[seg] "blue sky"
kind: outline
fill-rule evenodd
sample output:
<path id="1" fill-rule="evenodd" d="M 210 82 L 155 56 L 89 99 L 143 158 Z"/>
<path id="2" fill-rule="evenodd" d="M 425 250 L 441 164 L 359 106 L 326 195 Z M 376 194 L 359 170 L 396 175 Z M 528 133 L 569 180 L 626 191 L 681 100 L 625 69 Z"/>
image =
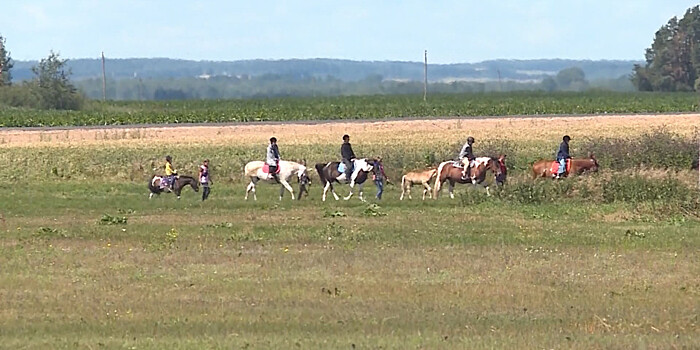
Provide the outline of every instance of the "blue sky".
<path id="1" fill-rule="evenodd" d="M 223 61 L 247 59 L 334 58 L 361 60 L 379 60 L 420 61 L 426 48 L 431 63 L 458 63 L 497 59 L 569 58 L 574 59 L 643 59 L 644 51 L 650 44 L 656 31 L 673 16 L 682 17 L 687 8 L 697 5 L 697 1 L 673 0 L 506 0 L 499 1 L 443 0 L 424 1 L 404 0 L 361 0 L 343 1 L 321 0 L 297 1 L 272 0 L 244 1 L 131 1 L 33 1 L 6 1 L 0 13 L 0 32 L 15 60 L 39 59 L 47 56 L 50 50 L 58 51 L 63 58 L 99 57 L 101 50 L 110 58 L 157 57 Z"/>

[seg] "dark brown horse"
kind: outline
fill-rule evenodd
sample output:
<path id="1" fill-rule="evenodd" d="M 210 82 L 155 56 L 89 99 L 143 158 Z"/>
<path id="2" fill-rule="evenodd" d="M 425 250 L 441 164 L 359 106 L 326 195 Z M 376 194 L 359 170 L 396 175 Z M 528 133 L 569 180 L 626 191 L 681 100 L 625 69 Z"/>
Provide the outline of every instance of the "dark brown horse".
<path id="1" fill-rule="evenodd" d="M 463 168 L 456 165 L 454 161 L 446 161 L 441 163 L 438 167 L 434 188 L 434 194 L 433 198 L 437 199 L 443 183 L 448 180 L 449 186 L 449 194 L 451 198 L 454 198 L 453 190 L 456 183 L 463 184 L 483 184 L 486 189 L 487 194 L 489 194 L 489 186 L 484 183 L 487 171 L 491 171 L 495 178 L 499 182 L 505 182 L 499 162 L 489 157 L 479 157 L 474 160 L 474 165 L 471 170 L 471 176 L 465 180 L 462 176 L 463 172 Z"/>
<path id="2" fill-rule="evenodd" d="M 176 195 L 178 200 L 180 198 L 181 192 L 184 187 L 188 185 L 192 187 L 195 192 L 198 192 L 199 188 L 199 184 L 198 180 L 192 177 L 188 176 L 181 175 L 176 178 L 173 185 L 172 190 Z M 148 181 L 148 187 L 150 191 L 149 199 L 153 197 L 153 195 L 160 195 L 161 192 L 170 192 L 170 188 L 165 188 L 160 185 L 164 176 L 155 175 Z"/>
<path id="3" fill-rule="evenodd" d="M 589 154 L 589 158 L 572 158 L 569 171 L 562 176 L 567 176 L 570 174 L 580 175 L 586 172 L 597 172 L 599 168 L 597 160 L 593 154 Z M 557 170 L 553 171 L 551 169 L 558 169 L 559 165 L 555 160 L 540 160 L 533 163 L 532 168 L 532 175 L 533 179 L 541 177 L 546 177 L 555 178 Z"/>

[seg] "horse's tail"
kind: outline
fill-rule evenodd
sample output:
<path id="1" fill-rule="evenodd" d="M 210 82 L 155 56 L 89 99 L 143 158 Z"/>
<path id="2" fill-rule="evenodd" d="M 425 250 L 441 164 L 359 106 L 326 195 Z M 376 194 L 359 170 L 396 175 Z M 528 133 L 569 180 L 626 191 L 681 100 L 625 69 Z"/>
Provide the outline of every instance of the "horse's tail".
<path id="1" fill-rule="evenodd" d="M 323 172 L 324 169 L 326 164 L 321 163 L 317 163 L 316 165 L 315 163 L 315 168 L 319 176 L 320 180 L 322 186 L 325 186 L 327 181 L 327 180 L 324 175 Z"/>
<path id="2" fill-rule="evenodd" d="M 404 191 L 406 187 L 405 182 L 406 184 L 406 175 L 403 175 L 401 179 L 401 185 L 402 191 Z"/>
<path id="3" fill-rule="evenodd" d="M 148 181 L 148 186 L 149 190 L 153 193 L 157 193 L 158 191 L 158 189 L 153 185 L 153 181 L 156 175 L 154 175 L 150 177 Z"/>
<path id="4" fill-rule="evenodd" d="M 433 196 L 434 199 L 438 199 L 437 198 L 441 189 L 441 186 L 442 182 L 441 178 L 444 168 L 448 163 L 449 162 L 444 162 L 439 165 L 437 169 L 436 176 L 435 184 L 433 190 L 434 193 Z"/>

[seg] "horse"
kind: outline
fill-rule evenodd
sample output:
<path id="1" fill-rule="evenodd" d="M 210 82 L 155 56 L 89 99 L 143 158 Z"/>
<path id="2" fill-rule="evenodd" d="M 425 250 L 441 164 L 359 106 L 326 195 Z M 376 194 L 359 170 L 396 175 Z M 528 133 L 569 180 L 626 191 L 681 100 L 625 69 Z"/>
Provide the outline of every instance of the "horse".
<path id="1" fill-rule="evenodd" d="M 426 170 L 409 172 L 402 176 L 401 182 L 402 192 L 400 197 L 400 201 L 404 199 L 404 195 L 407 194 L 409 199 L 412 199 L 411 194 L 411 187 L 415 184 L 420 184 L 424 187 L 423 192 L 422 200 L 425 200 L 426 194 L 427 192 L 432 199 L 432 191 L 431 187 L 429 183 L 433 177 L 437 174 L 437 168 L 433 167 Z"/>
<path id="2" fill-rule="evenodd" d="M 180 199 L 182 189 L 187 185 L 191 186 L 194 191 L 197 192 L 199 191 L 199 184 L 198 180 L 192 177 L 188 176 L 180 175 L 174 181 L 172 189 L 172 192 L 174 192 L 178 199 Z M 148 183 L 148 187 L 150 191 L 149 198 L 150 200 L 154 195 L 160 195 L 161 192 L 171 192 L 168 188 L 161 188 L 160 184 L 163 180 L 164 176 L 160 175 L 153 175 L 150 179 Z"/>
<path id="3" fill-rule="evenodd" d="M 330 189 L 336 201 L 340 199 L 334 190 L 333 186 L 333 182 L 345 181 L 345 173 L 338 171 L 339 162 L 331 162 L 329 163 L 317 163 L 315 167 L 319 175 L 321 183 L 324 188 L 322 198 L 324 202 L 326 199 L 327 191 Z M 353 195 L 354 187 L 357 183 L 360 200 L 364 202 L 363 193 L 363 185 L 367 178 L 368 173 L 374 171 L 374 159 L 365 158 L 361 159 L 354 159 L 353 161 L 354 169 L 351 175 L 350 188 L 350 194 L 343 198 L 348 201 Z"/>
<path id="4" fill-rule="evenodd" d="M 588 158 L 572 158 L 570 162 L 570 169 L 562 175 L 566 177 L 570 174 L 579 175 L 588 172 L 597 172 L 599 168 L 598 162 L 594 155 L 589 153 Z M 557 172 L 560 164 L 554 160 L 538 160 L 532 164 L 532 176 L 533 180 L 539 177 L 548 177 L 555 178 Z"/>
<path id="5" fill-rule="evenodd" d="M 289 183 L 292 175 L 296 175 L 299 183 L 299 193 L 296 199 L 300 200 L 303 192 L 307 191 L 306 187 L 311 182 L 308 176 L 306 166 L 302 164 L 290 161 L 280 161 L 278 165 L 279 172 L 278 175 L 280 186 L 280 191 L 279 200 L 282 200 L 285 189 L 291 193 L 292 198 L 295 198 L 293 189 Z M 257 200 L 256 191 L 256 183 L 261 180 L 269 182 L 275 182 L 275 178 L 270 178 L 268 173 L 263 170 L 265 167 L 265 162 L 261 161 L 251 161 L 244 166 L 244 175 L 252 180 L 246 188 L 245 200 L 247 200 L 250 192 L 252 192 L 254 200 Z"/>
<path id="6" fill-rule="evenodd" d="M 470 178 L 464 179 L 462 176 L 463 167 L 456 165 L 455 161 L 446 161 L 441 163 L 438 167 L 434 188 L 433 189 L 434 193 L 433 198 L 437 199 L 442 188 L 442 184 L 447 180 L 449 183 L 449 192 L 450 198 L 454 198 L 453 192 L 455 183 L 466 184 L 470 183 L 474 185 L 481 184 L 485 181 L 487 171 L 491 171 L 494 175 L 495 179 L 499 179 L 499 176 L 502 176 L 501 167 L 492 157 L 478 157 L 472 162 L 471 174 Z M 488 195 L 490 195 L 488 184 L 484 186 Z"/>

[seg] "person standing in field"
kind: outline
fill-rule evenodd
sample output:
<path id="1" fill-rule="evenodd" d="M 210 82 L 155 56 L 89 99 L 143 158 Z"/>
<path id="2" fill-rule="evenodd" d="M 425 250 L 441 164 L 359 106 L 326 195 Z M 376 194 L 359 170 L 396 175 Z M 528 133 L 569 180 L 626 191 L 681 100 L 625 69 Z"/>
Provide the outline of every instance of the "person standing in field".
<path id="1" fill-rule="evenodd" d="M 458 157 L 464 168 L 462 175 L 462 179 L 466 180 L 470 174 L 470 168 L 472 162 L 475 158 L 473 154 L 472 145 L 475 141 L 474 137 L 469 136 L 466 143 L 463 146 L 460 152 Z"/>
<path id="2" fill-rule="evenodd" d="M 382 195 L 383 193 L 384 183 L 385 179 L 387 183 L 391 183 L 390 182 L 384 171 L 384 167 L 383 166 L 381 157 L 377 157 L 374 162 L 373 167 L 374 167 L 373 178 L 375 184 L 377 189 L 376 199 L 381 200 Z"/>
<path id="3" fill-rule="evenodd" d="M 345 166 L 346 183 L 350 183 L 352 174 L 353 166 L 353 160 L 357 158 L 354 153 L 351 145 L 349 141 L 350 139 L 349 135 L 345 134 L 343 137 L 343 143 L 341 146 L 341 156 L 342 162 Z"/>
<path id="4" fill-rule="evenodd" d="M 172 158 L 170 155 L 166 155 L 165 160 L 166 160 L 165 167 L 165 174 L 167 181 L 167 185 L 169 190 L 172 191 L 175 179 L 177 176 L 177 172 L 173 166 L 172 163 Z"/>
<path id="5" fill-rule="evenodd" d="M 266 163 L 269 168 L 269 178 L 274 180 L 278 183 L 280 183 L 277 171 L 279 164 L 280 159 L 280 155 L 279 150 L 277 144 L 277 139 L 274 137 L 270 138 L 270 143 L 267 148 L 266 159 Z"/>
<path id="6" fill-rule="evenodd" d="M 202 201 L 206 200 L 210 193 L 210 186 L 213 182 L 211 180 L 209 173 L 209 160 L 205 159 L 202 164 L 199 168 L 199 181 L 203 189 L 202 197 Z"/>
<path id="7" fill-rule="evenodd" d="M 569 142 L 571 139 L 569 135 L 563 136 L 563 140 L 560 145 L 556 157 L 557 161 L 559 164 L 559 168 L 557 173 L 555 179 L 560 179 L 562 175 L 564 175 L 566 171 L 566 164 L 567 160 L 571 158 L 569 151 Z"/>

